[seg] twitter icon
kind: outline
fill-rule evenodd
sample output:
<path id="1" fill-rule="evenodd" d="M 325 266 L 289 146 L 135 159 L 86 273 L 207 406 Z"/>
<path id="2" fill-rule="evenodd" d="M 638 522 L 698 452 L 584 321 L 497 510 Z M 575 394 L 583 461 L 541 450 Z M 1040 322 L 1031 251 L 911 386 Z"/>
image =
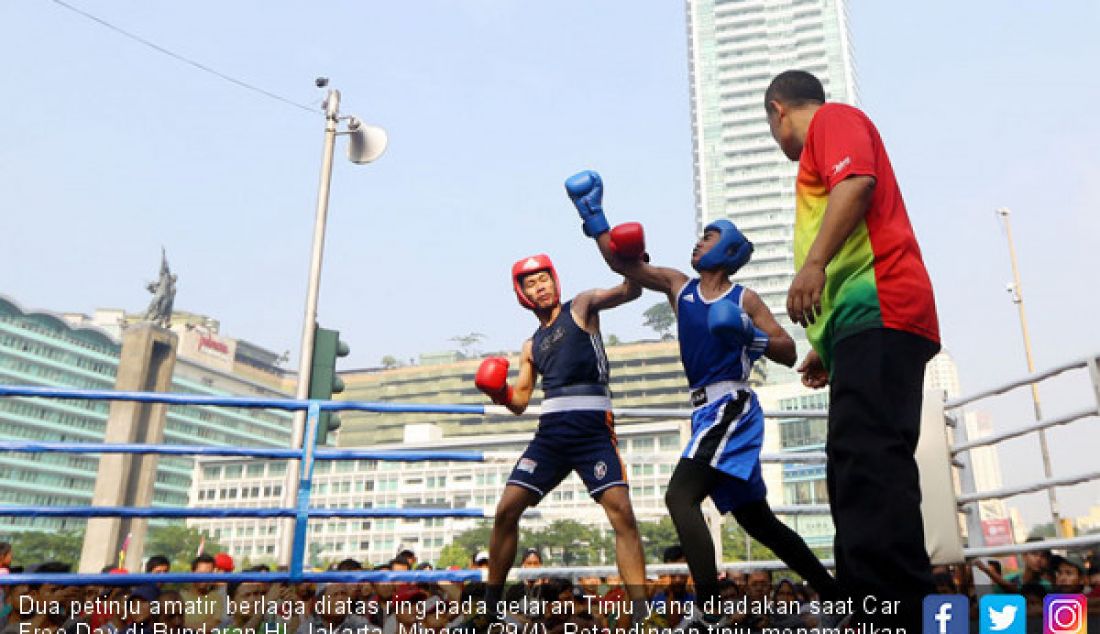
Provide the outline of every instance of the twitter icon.
<path id="1" fill-rule="evenodd" d="M 1026 634 L 1026 602 L 1024 596 L 1012 594 L 990 594 L 981 597 L 979 605 L 980 634 Z"/>

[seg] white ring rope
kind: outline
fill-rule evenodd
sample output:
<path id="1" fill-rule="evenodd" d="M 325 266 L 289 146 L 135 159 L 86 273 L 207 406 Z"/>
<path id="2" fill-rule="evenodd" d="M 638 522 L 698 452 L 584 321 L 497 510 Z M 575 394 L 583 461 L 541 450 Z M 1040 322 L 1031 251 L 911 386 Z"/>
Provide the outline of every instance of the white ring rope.
<path id="1" fill-rule="evenodd" d="M 1001 441 L 1025 435 L 1029 433 L 1052 427 L 1066 424 L 1086 417 L 1100 415 L 1100 411 L 1096 408 L 1080 410 L 1058 417 L 1037 421 L 1029 425 L 997 434 L 993 434 L 957 445 L 952 450 L 952 456 L 974 448 L 994 444 Z"/>

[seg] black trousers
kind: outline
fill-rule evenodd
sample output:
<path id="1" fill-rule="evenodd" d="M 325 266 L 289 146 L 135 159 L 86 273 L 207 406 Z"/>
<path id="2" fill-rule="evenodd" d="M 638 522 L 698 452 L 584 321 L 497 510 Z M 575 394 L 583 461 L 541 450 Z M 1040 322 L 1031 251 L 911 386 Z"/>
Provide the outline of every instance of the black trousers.
<path id="1" fill-rule="evenodd" d="M 922 596 L 933 592 L 930 563 L 924 544 L 918 469 L 914 455 L 919 436 L 923 385 L 925 365 L 939 349 L 938 344 L 913 334 L 891 329 L 873 329 L 845 337 L 834 345 L 826 452 L 828 456 L 827 477 L 831 511 L 836 528 L 835 549 L 837 580 L 845 593 L 854 598 L 857 609 L 865 597 L 873 595 L 877 601 L 900 600 L 901 613 L 891 618 L 867 614 L 866 621 L 896 626 L 906 626 L 909 632 L 920 632 Z"/>
<path id="2" fill-rule="evenodd" d="M 696 601 L 699 606 L 717 605 L 719 599 L 718 578 L 713 541 L 701 509 L 701 503 L 717 487 L 748 486 L 743 482 L 697 460 L 681 458 L 672 475 L 666 495 L 666 504 L 678 534 L 694 582 Z M 770 549 L 778 557 L 813 586 L 823 599 L 832 600 L 839 598 L 840 593 L 837 583 L 805 543 L 801 537 L 776 517 L 764 498 L 738 506 L 732 513 L 739 525 L 754 539 Z"/>

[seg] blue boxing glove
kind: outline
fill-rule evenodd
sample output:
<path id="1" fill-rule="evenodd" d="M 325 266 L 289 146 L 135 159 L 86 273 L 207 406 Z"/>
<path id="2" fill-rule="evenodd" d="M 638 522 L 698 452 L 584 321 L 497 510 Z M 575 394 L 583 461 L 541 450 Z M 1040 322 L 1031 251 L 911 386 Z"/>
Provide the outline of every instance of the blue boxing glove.
<path id="1" fill-rule="evenodd" d="M 765 353 L 769 340 L 768 334 L 756 327 L 749 316 L 731 299 L 724 298 L 711 305 L 708 314 L 708 328 L 711 333 L 731 347 L 745 347 L 751 362 L 758 359 Z"/>
<path id="2" fill-rule="evenodd" d="M 586 236 L 595 238 L 611 229 L 603 211 L 602 204 L 603 184 L 598 172 L 586 170 L 572 176 L 565 181 L 565 187 L 569 196 L 576 207 L 583 222 L 583 230 Z"/>

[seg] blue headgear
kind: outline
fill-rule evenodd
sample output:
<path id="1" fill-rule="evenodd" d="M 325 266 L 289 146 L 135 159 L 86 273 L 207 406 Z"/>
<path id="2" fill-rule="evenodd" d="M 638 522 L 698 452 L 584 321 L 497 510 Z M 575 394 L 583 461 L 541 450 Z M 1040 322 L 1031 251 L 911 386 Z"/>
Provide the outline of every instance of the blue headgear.
<path id="1" fill-rule="evenodd" d="M 707 225 L 704 231 L 718 231 L 720 236 L 713 248 L 700 258 L 694 268 L 699 271 L 723 268 L 727 274 L 733 274 L 749 261 L 754 247 L 737 228 L 732 222 L 726 219 L 719 219 Z"/>

